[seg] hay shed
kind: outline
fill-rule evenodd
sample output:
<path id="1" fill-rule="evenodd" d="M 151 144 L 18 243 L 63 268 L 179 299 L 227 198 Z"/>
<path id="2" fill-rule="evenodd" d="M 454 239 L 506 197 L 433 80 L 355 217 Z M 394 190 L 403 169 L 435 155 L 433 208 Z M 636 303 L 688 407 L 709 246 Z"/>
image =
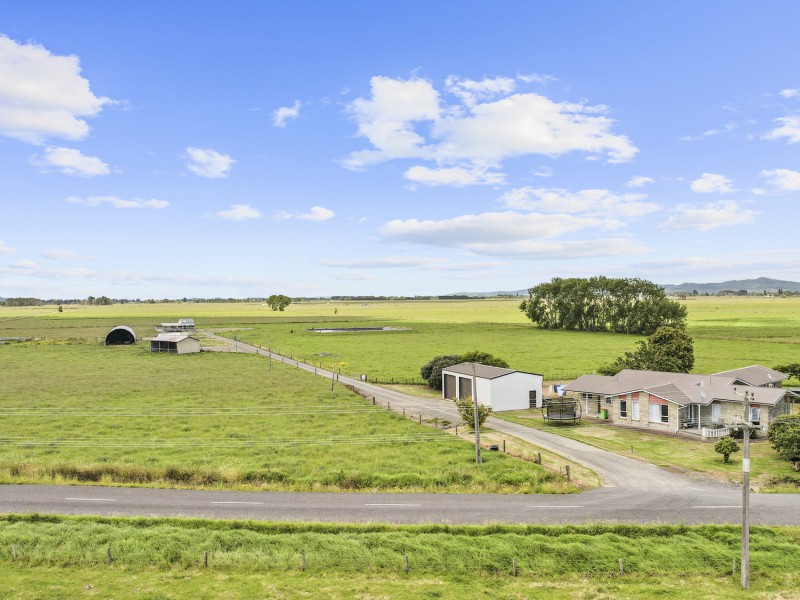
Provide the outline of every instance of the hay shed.
<path id="1" fill-rule="evenodd" d="M 107 335 L 105 339 L 105 345 L 123 345 L 134 344 L 136 341 L 136 333 L 128 326 L 121 325 L 113 328 Z"/>

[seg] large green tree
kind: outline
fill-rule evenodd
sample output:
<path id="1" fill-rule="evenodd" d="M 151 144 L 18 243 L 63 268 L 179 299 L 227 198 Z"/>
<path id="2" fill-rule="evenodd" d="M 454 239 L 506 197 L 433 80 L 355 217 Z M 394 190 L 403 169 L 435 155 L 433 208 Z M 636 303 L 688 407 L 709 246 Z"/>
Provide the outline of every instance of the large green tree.
<path id="1" fill-rule="evenodd" d="M 659 328 L 644 341 L 638 342 L 638 348 L 619 357 L 612 363 L 598 369 L 598 373 L 605 375 L 613 375 L 624 369 L 648 370 L 655 371 L 689 373 L 694 365 L 693 340 L 683 330 L 673 327 L 664 326 Z"/>
<path id="2" fill-rule="evenodd" d="M 800 363 L 789 363 L 791 364 L 779 365 L 772 368 L 777 371 L 787 374 L 791 378 L 800 380 Z"/>
<path id="3" fill-rule="evenodd" d="M 271 295 L 267 300 L 267 305 L 274 311 L 284 311 L 287 306 L 291 304 L 292 300 L 288 296 L 282 295 Z"/>
<path id="4" fill-rule="evenodd" d="M 661 326 L 685 327 L 687 312 L 685 306 L 668 298 L 661 287 L 649 281 L 636 278 L 609 278 L 602 276 L 589 278 L 554 278 L 548 283 L 543 283 L 530 289 L 528 297 L 520 305 L 520 309 L 541 328 L 638 334 L 649 335 Z"/>

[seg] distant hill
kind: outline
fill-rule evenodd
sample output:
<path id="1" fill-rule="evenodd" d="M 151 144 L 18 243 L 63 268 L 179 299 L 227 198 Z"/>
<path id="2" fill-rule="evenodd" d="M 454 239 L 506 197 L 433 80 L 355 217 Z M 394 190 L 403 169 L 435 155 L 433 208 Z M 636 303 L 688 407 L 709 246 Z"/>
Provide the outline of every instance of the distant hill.
<path id="1" fill-rule="evenodd" d="M 725 290 L 745 290 L 752 293 L 757 293 L 765 291 L 774 293 L 780 290 L 796 292 L 800 292 L 800 282 L 788 281 L 762 277 L 754 279 L 738 280 L 733 280 L 716 283 L 683 283 L 676 285 L 664 285 L 662 286 L 666 293 L 670 294 L 684 292 L 691 293 L 694 289 L 699 293 L 715 293 Z"/>

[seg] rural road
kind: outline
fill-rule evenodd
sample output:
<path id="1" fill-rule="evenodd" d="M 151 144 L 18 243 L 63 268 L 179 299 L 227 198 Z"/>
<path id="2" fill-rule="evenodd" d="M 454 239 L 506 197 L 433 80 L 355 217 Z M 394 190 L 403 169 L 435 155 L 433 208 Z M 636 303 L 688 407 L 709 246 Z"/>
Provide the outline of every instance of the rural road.
<path id="1" fill-rule="evenodd" d="M 83 486 L 28 485 L 0 485 L 0 513 L 88 514 L 99 515 L 222 518 L 299 521 L 478 524 L 489 523 L 530 523 L 547 524 L 605 522 L 690 524 L 699 523 L 730 524 L 741 523 L 741 487 L 704 478 L 692 478 L 572 440 L 491 417 L 488 424 L 492 429 L 528 442 L 590 468 L 600 476 L 603 487 L 582 494 L 555 495 L 417 494 L 246 492 Z M 393 411 L 460 421 L 453 404 L 437 399 L 415 397 L 347 377 L 337 375 L 339 383 L 348 385 L 383 405 L 390 404 Z M 750 494 L 752 524 L 800 526 L 800 495 Z M 333 373 L 273 353 L 273 359 L 331 379 Z M 268 351 L 237 341 L 237 351 L 268 356 Z M 227 342 L 233 341 L 204 331 L 207 336 Z"/>

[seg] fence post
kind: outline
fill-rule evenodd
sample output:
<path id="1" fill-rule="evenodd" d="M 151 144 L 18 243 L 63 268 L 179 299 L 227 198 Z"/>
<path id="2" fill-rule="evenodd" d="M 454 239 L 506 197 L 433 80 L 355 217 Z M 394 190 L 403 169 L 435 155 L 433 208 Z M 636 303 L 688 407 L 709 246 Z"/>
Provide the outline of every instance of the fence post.
<path id="1" fill-rule="evenodd" d="M 409 572 L 409 562 L 408 555 L 405 555 L 405 573 L 408 574 Z"/>
<path id="2" fill-rule="evenodd" d="M 112 559 L 111 548 L 109 545 L 107 548 L 107 563 L 110 564 L 112 563 Z"/>
<path id="3" fill-rule="evenodd" d="M 624 575 L 624 572 L 623 559 L 620 558 L 619 561 L 619 573 L 620 575 Z"/>
<path id="4" fill-rule="evenodd" d="M 517 577 L 517 563 L 516 558 L 513 558 L 513 576 L 516 577 Z"/>
<path id="5" fill-rule="evenodd" d="M 536 463 L 537 464 L 541 465 L 542 463 L 541 452 L 537 452 Z"/>
<path id="6" fill-rule="evenodd" d="M 503 453 L 507 452 L 506 451 L 506 441 L 507 440 L 503 439 L 502 447 L 503 449 Z"/>
<path id="7" fill-rule="evenodd" d="M 422 416 L 420 413 L 419 418 L 419 424 L 422 424 Z"/>
<path id="8" fill-rule="evenodd" d="M 732 574 L 735 578 L 737 567 L 737 560 L 735 556 L 733 557 L 732 566 Z"/>
<path id="9" fill-rule="evenodd" d="M 571 479 L 570 474 L 570 466 L 568 465 L 567 464 L 565 468 L 566 472 L 566 476 L 567 482 L 570 482 Z"/>
<path id="10" fill-rule="evenodd" d="M 208 567 L 208 551 L 204 551 L 204 567 Z"/>
<path id="11" fill-rule="evenodd" d="M 304 551 L 302 552 L 301 553 L 301 570 L 304 572 L 306 569 L 306 556 Z"/>
<path id="12" fill-rule="evenodd" d="M 16 545 L 14 545 L 12 546 L 12 550 L 13 560 L 16 561 L 17 559 L 17 552 Z M 735 563 L 735 557 L 734 559 L 734 565 Z"/>

